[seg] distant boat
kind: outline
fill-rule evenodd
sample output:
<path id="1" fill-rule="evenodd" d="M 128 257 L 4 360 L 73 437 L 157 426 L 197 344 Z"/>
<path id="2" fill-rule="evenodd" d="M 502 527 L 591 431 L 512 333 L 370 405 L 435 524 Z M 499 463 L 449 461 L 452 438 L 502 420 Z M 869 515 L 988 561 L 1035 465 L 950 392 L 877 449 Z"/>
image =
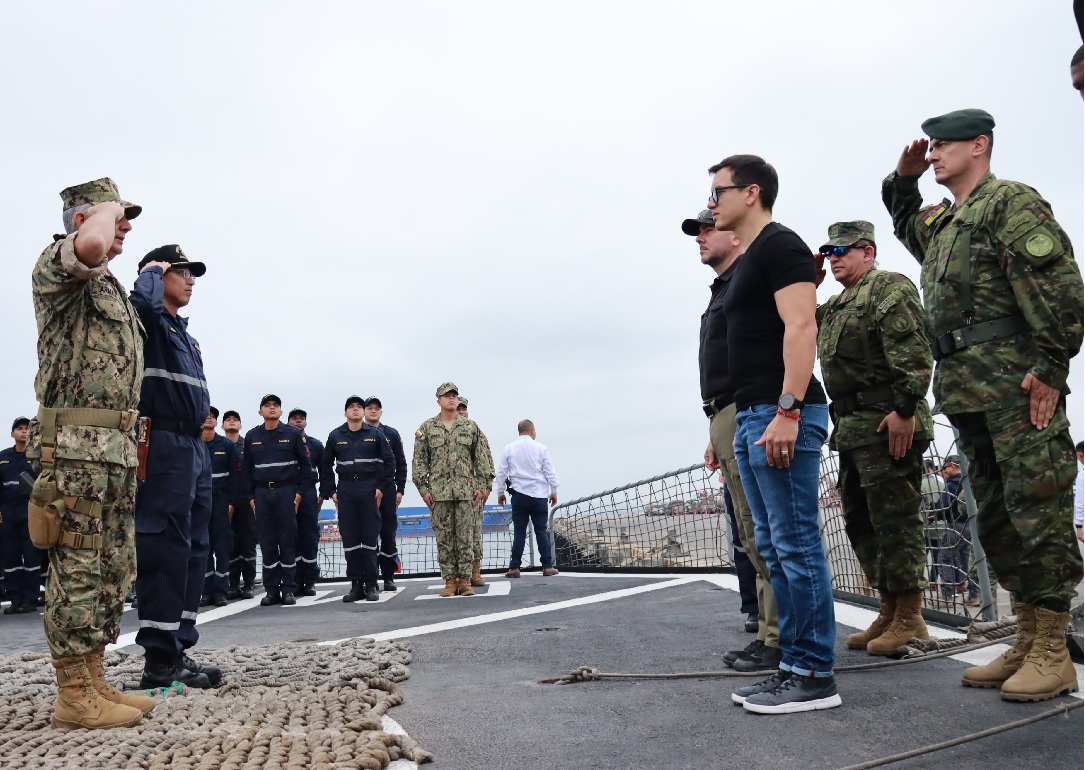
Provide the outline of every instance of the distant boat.
<path id="1" fill-rule="evenodd" d="M 398 511 L 398 528 L 396 534 L 397 538 L 410 537 L 431 537 L 435 536 L 430 519 L 430 510 L 426 507 L 401 507 Z M 485 506 L 482 533 L 490 533 L 508 531 L 512 518 L 511 508 L 507 506 Z M 332 542 L 341 540 L 336 512 L 334 508 L 322 508 L 319 515 L 320 531 L 320 541 L 325 542 Z"/>

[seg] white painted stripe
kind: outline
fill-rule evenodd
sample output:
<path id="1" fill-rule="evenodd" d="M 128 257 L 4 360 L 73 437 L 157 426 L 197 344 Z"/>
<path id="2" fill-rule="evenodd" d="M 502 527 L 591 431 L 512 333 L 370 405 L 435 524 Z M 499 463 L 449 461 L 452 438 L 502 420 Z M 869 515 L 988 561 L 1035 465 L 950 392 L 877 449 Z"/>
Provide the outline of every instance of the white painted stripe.
<path id="1" fill-rule="evenodd" d="M 217 608 L 200 613 L 196 620 L 196 625 L 199 625 L 233 615 L 259 606 L 261 597 L 254 597 L 253 599 L 236 601 L 225 607 Z M 107 645 L 107 650 L 115 650 L 134 645 L 136 636 L 136 631 L 119 636 L 116 643 Z"/>
<path id="2" fill-rule="evenodd" d="M 475 597 L 493 597 L 506 596 L 510 595 L 512 586 L 511 581 L 496 581 L 487 583 L 485 588 L 475 588 Z M 442 597 L 430 595 L 424 595 L 420 596 L 416 596 L 414 600 L 438 600 Z M 426 587 L 432 589 L 444 588 L 442 583 L 438 585 Z M 471 598 L 469 597 L 455 597 L 458 598 Z"/>
<path id="3" fill-rule="evenodd" d="M 382 729 L 389 734 L 406 736 L 407 734 L 403 727 L 398 723 L 386 715 L 382 716 Z M 418 764 L 410 760 L 404 759 L 399 759 L 392 762 L 387 766 L 387 770 L 418 770 Z"/>
<path id="4" fill-rule="evenodd" d="M 208 386 L 207 381 L 182 374 L 168 372 L 167 370 L 154 368 L 148 368 L 144 370 L 144 376 L 163 378 L 182 383 L 195 386 L 207 390 Z"/>

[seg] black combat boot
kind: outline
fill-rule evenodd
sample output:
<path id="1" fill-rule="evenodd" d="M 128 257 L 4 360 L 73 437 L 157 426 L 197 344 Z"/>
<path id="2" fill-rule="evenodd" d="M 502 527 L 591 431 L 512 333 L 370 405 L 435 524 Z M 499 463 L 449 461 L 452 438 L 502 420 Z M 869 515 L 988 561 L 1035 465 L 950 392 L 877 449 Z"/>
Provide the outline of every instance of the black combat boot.
<path id="1" fill-rule="evenodd" d="M 387 592 L 393 592 L 397 591 L 397 587 L 394 582 L 392 575 L 384 575 L 383 582 L 383 590 Z"/>
<path id="2" fill-rule="evenodd" d="M 240 591 L 240 599 L 250 599 L 254 598 L 253 586 L 250 582 L 243 585 Z"/>
<path id="3" fill-rule="evenodd" d="M 163 687 L 168 688 L 175 682 L 179 682 L 188 687 L 199 689 L 207 689 L 211 687 L 210 681 L 206 674 L 191 671 L 183 667 L 179 658 L 165 662 L 158 662 L 146 661 L 140 684 L 140 689 L 153 689 Z"/>
<path id="4" fill-rule="evenodd" d="M 379 592 L 376 582 L 364 585 L 364 597 L 366 601 L 379 601 Z"/>
<path id="5" fill-rule="evenodd" d="M 294 594 L 290 592 L 284 592 L 282 596 L 282 604 L 285 606 L 292 606 L 296 604 L 296 600 Z"/>
<path id="6" fill-rule="evenodd" d="M 315 597 L 316 593 L 315 586 L 310 583 L 302 583 L 296 593 L 296 596 L 303 597 Z"/>
<path id="7" fill-rule="evenodd" d="M 351 603 L 356 602 L 364 598 L 364 589 L 362 581 L 357 581 L 352 581 L 351 589 L 343 598 L 343 603 Z"/>
<path id="8" fill-rule="evenodd" d="M 278 591 L 269 590 L 260 602 L 261 606 L 271 606 L 282 602 L 283 598 Z"/>
<path id="9" fill-rule="evenodd" d="M 186 654 L 183 653 L 181 659 L 181 667 L 186 670 L 196 674 L 202 674 L 206 676 L 212 686 L 218 686 L 221 680 L 221 668 L 212 664 L 202 664 L 194 660 Z"/>

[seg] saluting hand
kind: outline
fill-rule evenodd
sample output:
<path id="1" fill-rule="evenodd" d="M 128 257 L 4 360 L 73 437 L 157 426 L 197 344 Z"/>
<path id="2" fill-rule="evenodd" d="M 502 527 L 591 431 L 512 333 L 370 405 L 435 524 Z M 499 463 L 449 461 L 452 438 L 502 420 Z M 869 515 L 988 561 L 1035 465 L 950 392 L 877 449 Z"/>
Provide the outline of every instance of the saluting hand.
<path id="1" fill-rule="evenodd" d="M 1060 396 L 1059 390 L 1045 384 L 1029 372 L 1022 381 L 1021 386 L 1022 391 L 1030 395 L 1030 413 L 1031 421 L 1037 429 L 1042 430 L 1048 426 L 1052 418 Z"/>
<path id="2" fill-rule="evenodd" d="M 927 159 L 928 139 L 919 139 L 914 141 L 903 150 L 896 168 L 897 175 L 903 177 L 921 177 L 929 167 L 931 162 Z"/>
<path id="3" fill-rule="evenodd" d="M 888 428 L 889 432 L 889 448 L 890 454 L 894 459 L 899 460 L 905 456 L 912 446 L 915 427 L 915 417 L 903 418 L 895 411 L 891 411 L 880 423 L 877 430 L 880 434 Z"/>
<path id="4" fill-rule="evenodd" d="M 147 263 L 144 267 L 140 269 L 140 273 L 144 272 L 152 267 L 157 267 L 161 268 L 164 274 L 172 265 L 170 263 L 162 261 L 156 261 Z"/>
<path id="5" fill-rule="evenodd" d="M 826 270 L 824 266 L 825 255 L 819 252 L 814 252 L 813 257 L 815 264 L 815 285 L 819 287 L 821 286 L 826 276 Z"/>

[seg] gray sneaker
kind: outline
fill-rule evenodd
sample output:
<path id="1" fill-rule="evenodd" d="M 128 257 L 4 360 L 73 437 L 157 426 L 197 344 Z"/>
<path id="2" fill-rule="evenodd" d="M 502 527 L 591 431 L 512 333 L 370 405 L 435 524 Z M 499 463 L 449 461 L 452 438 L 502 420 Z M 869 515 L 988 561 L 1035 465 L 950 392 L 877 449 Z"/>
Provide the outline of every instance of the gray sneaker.
<path id="1" fill-rule="evenodd" d="M 841 701 L 833 676 L 818 678 L 806 676 L 792 676 L 775 687 L 746 697 L 742 707 L 748 711 L 765 714 L 784 714 L 827 709 L 841 706 Z"/>
<path id="2" fill-rule="evenodd" d="M 743 705 L 748 697 L 765 691 L 774 689 L 786 681 L 791 678 L 791 673 L 783 670 L 778 670 L 766 679 L 758 683 L 740 688 L 733 692 L 730 699 L 737 705 Z"/>

